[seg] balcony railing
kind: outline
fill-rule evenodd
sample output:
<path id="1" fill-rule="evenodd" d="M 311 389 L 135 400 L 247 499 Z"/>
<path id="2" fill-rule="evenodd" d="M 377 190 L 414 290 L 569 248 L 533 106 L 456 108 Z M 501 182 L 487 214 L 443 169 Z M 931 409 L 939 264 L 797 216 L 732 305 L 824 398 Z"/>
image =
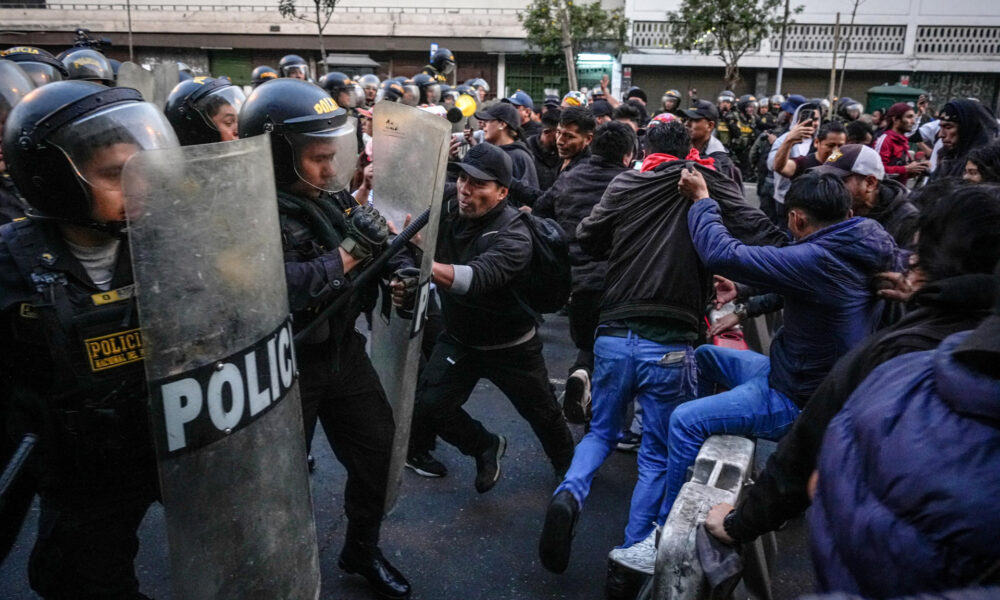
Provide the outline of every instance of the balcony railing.
<path id="1" fill-rule="evenodd" d="M 965 56 L 1000 56 L 1000 27 L 967 27 L 945 26 L 918 26 L 917 31 L 915 53 L 919 56 L 937 56 L 942 55 Z"/>
<path id="2" fill-rule="evenodd" d="M 907 26 L 841 25 L 839 51 L 848 51 L 853 54 L 903 54 Z M 786 29 L 785 51 L 795 53 L 833 53 L 835 39 L 835 26 L 824 24 L 791 24 Z M 780 34 L 771 37 L 771 47 L 775 49 L 780 48 Z"/>

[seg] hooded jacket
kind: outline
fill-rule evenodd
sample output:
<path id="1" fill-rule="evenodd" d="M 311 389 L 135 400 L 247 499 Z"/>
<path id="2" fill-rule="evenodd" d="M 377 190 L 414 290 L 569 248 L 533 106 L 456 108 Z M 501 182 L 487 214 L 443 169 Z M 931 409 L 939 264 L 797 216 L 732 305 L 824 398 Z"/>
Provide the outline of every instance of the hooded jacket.
<path id="1" fill-rule="evenodd" d="M 919 210 L 913 202 L 909 200 L 909 191 L 904 184 L 899 181 L 886 179 L 879 183 L 876 204 L 866 216 L 880 223 L 893 238 L 900 247 L 910 249 L 914 246 L 916 233 L 918 229 Z"/>
<path id="2" fill-rule="evenodd" d="M 710 274 L 698 258 L 686 226 L 691 203 L 680 195 L 677 187 L 686 161 L 677 160 L 663 163 L 647 173 L 627 169 L 612 181 L 601 200 L 577 227 L 576 237 L 581 249 L 595 258 L 609 260 L 606 286 L 601 305 L 600 323 L 642 317 L 668 318 L 698 332 L 711 286 Z M 697 163 L 695 167 L 705 177 L 710 191 L 722 207 L 723 220 L 737 238 L 749 244 L 787 244 L 787 237 L 773 225 L 764 213 L 745 202 L 740 189 L 732 179 Z"/>
<path id="3" fill-rule="evenodd" d="M 996 277 L 982 273 L 955 276 L 928 284 L 915 293 L 909 304 L 913 309 L 891 327 L 881 330 L 840 360 L 813 395 L 791 429 L 768 460 L 766 469 L 755 478 L 756 484 L 747 488 L 727 529 L 740 541 L 748 541 L 766 532 L 778 529 L 783 523 L 800 515 L 810 504 L 806 483 L 815 468 L 823 437 L 828 425 L 860 383 L 878 366 L 898 356 L 935 349 L 949 335 L 975 328 L 988 314 L 1000 287 Z"/>
<path id="4" fill-rule="evenodd" d="M 582 250 L 576 238 L 577 227 L 584 218 L 590 215 L 593 207 L 599 203 L 610 182 L 627 169 L 621 162 L 613 163 L 595 154 L 579 164 L 576 168 L 562 173 L 549 191 L 536 201 L 532 212 L 537 216 L 554 218 L 566 233 L 570 254 L 573 291 L 591 290 L 600 291 L 604 290 L 607 271 L 607 261 L 596 260 Z"/>
<path id="5" fill-rule="evenodd" d="M 506 152 L 511 159 L 512 163 L 512 170 L 513 178 L 525 185 L 535 188 L 539 187 L 538 179 L 534 163 L 534 159 L 526 144 L 519 140 L 499 147 Z"/>
<path id="6" fill-rule="evenodd" d="M 770 385 L 802 407 L 838 359 L 874 331 L 882 315 L 883 306 L 871 286 L 871 279 L 876 273 L 893 269 L 896 264 L 897 247 L 892 238 L 876 221 L 861 217 L 854 217 L 824 228 L 790 245 L 780 248 L 747 246 L 729 233 L 720 217 L 718 204 L 710 198 L 695 202 L 688 216 L 690 232 L 700 258 L 713 273 L 757 287 L 762 291 L 781 293 L 785 298 L 784 325 L 775 336 L 770 349 Z"/>
<path id="7" fill-rule="evenodd" d="M 973 100 L 955 99 L 947 103 L 941 111 L 954 115 L 958 126 L 958 144 L 951 149 L 942 148 L 939 154 L 939 164 L 933 175 L 933 179 L 948 177 L 961 177 L 964 172 L 968 153 L 972 150 L 990 143 L 998 136 L 998 124 L 995 117 L 981 104 Z"/>
<path id="8" fill-rule="evenodd" d="M 972 370 L 956 359 L 955 350 L 971 332 L 962 332 L 945 339 L 937 350 L 906 355 L 880 366 L 858 387 L 827 430 L 819 462 L 818 486 L 809 518 L 813 556 L 819 588 L 882 598 L 967 587 L 985 574 L 1000 561 L 1000 513 L 995 509 L 1000 487 L 1000 380 Z"/>
<path id="9" fill-rule="evenodd" d="M 881 159 L 887 176 L 892 176 L 905 185 L 909 177 L 906 171 L 906 166 L 909 162 L 909 141 L 907 137 L 890 129 L 885 131 L 876 141 L 874 147 Z"/>
<path id="10" fill-rule="evenodd" d="M 527 139 L 526 144 L 533 157 L 538 181 L 538 186 L 542 191 L 546 191 L 552 186 L 559 174 L 559 170 L 562 162 L 558 155 L 557 150 L 553 147 L 552 151 L 547 150 L 541 145 L 540 136 L 536 135 Z"/>

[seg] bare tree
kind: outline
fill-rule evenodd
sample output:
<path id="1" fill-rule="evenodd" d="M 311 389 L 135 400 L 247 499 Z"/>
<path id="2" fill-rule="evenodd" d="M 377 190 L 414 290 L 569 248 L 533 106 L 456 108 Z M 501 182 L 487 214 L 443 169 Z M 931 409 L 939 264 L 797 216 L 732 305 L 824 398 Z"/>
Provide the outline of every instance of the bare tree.
<path id="1" fill-rule="evenodd" d="M 312 0 L 313 9 L 301 12 L 296 5 L 296 0 L 279 0 L 279 12 L 282 17 L 286 18 L 315 23 L 317 29 L 323 74 L 328 73 L 328 66 L 326 62 L 326 54 L 323 33 L 331 18 L 338 0 Z"/>
<path id="2" fill-rule="evenodd" d="M 858 8 L 865 0 L 855 0 L 851 14 L 850 25 L 847 29 L 847 33 L 846 40 L 844 44 L 844 51 L 842 61 L 840 79 L 837 94 L 837 98 L 843 98 L 842 94 L 845 72 L 846 74 L 846 68 L 847 56 L 850 49 L 854 27 L 855 19 Z"/>

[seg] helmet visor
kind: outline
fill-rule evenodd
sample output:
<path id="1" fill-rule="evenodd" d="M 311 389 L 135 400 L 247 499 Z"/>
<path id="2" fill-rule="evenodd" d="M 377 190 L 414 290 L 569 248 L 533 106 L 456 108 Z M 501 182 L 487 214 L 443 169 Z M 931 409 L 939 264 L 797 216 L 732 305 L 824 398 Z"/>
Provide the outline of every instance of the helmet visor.
<path id="1" fill-rule="evenodd" d="M 364 105 L 365 98 L 365 94 L 362 88 L 357 83 L 350 83 L 335 95 L 335 99 L 339 105 L 345 108 L 356 108 Z"/>
<path id="2" fill-rule="evenodd" d="M 215 90 L 194 102 L 195 108 L 205 121 L 207 125 L 221 133 L 223 132 L 231 134 L 233 140 L 238 137 L 237 121 L 239 112 L 247 97 L 238 86 L 226 86 Z"/>
<path id="3" fill-rule="evenodd" d="M 26 95 L 36 87 L 34 82 L 23 70 L 18 64 L 8 60 L 0 60 L 0 121 L 5 119 L 10 110 Z"/>
<path id="4" fill-rule="evenodd" d="M 47 140 L 63 152 L 71 164 L 78 177 L 93 189 L 116 191 L 122 189 L 121 174 L 126 161 L 138 151 L 178 147 L 179 143 L 170 124 L 155 105 L 143 101 L 113 105 L 62 127 Z"/>
<path id="5" fill-rule="evenodd" d="M 455 69 L 455 62 L 448 60 L 444 60 L 442 66 L 441 70 L 440 72 L 444 75 L 450 75 Z"/>
<path id="6" fill-rule="evenodd" d="M 282 72 L 285 78 L 298 78 L 308 80 L 309 76 L 309 70 L 307 65 L 303 63 L 296 64 L 292 64 L 282 67 Z"/>
<path id="7" fill-rule="evenodd" d="M 63 80 L 63 75 L 59 69 L 51 65 L 39 62 L 28 61 L 16 63 L 28 74 L 38 88 L 49 83 Z"/>
<path id="8" fill-rule="evenodd" d="M 404 93 L 401 103 L 416 107 L 419 104 L 420 92 L 419 88 L 416 84 L 410 83 L 404 83 L 402 85 Z"/>
<path id="9" fill-rule="evenodd" d="M 336 128 L 316 132 L 288 134 L 284 134 L 293 149 L 295 171 L 299 178 L 309 185 L 322 191 L 335 192 L 345 189 L 353 176 L 357 165 L 358 154 L 355 119 L 351 118 L 346 124 Z"/>
<path id="10" fill-rule="evenodd" d="M 441 100 L 441 86 L 438 84 L 432 84 L 425 87 L 426 98 L 427 104 L 438 104 Z"/>

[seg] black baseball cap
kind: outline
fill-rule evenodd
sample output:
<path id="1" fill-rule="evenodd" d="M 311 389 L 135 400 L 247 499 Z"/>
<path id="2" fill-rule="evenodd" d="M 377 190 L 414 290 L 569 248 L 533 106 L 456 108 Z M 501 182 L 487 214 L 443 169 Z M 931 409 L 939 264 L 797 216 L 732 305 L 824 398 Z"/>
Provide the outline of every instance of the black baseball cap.
<path id="1" fill-rule="evenodd" d="M 512 179 L 512 162 L 508 154 L 495 145 L 484 142 L 472 147 L 466 154 L 462 162 L 449 162 L 448 167 L 450 172 L 455 173 L 460 170 L 476 179 L 487 181 L 494 181 L 505 187 L 509 187 Z"/>
<path id="2" fill-rule="evenodd" d="M 592 112 L 595 117 L 606 116 L 612 116 L 613 110 L 609 102 L 602 100 L 596 100 L 592 102 L 590 107 Z"/>
<path id="3" fill-rule="evenodd" d="M 511 104 L 507 102 L 499 102 L 478 111 L 474 114 L 475 118 L 481 121 L 499 120 L 507 124 L 511 129 L 515 131 L 519 130 L 521 120 L 520 115 L 515 107 Z"/>
<path id="4" fill-rule="evenodd" d="M 718 122 L 719 118 L 719 114 L 715 105 L 706 100 L 696 100 L 690 108 L 682 111 L 687 118 L 696 120 L 701 119 L 707 119 L 714 122 Z"/>

